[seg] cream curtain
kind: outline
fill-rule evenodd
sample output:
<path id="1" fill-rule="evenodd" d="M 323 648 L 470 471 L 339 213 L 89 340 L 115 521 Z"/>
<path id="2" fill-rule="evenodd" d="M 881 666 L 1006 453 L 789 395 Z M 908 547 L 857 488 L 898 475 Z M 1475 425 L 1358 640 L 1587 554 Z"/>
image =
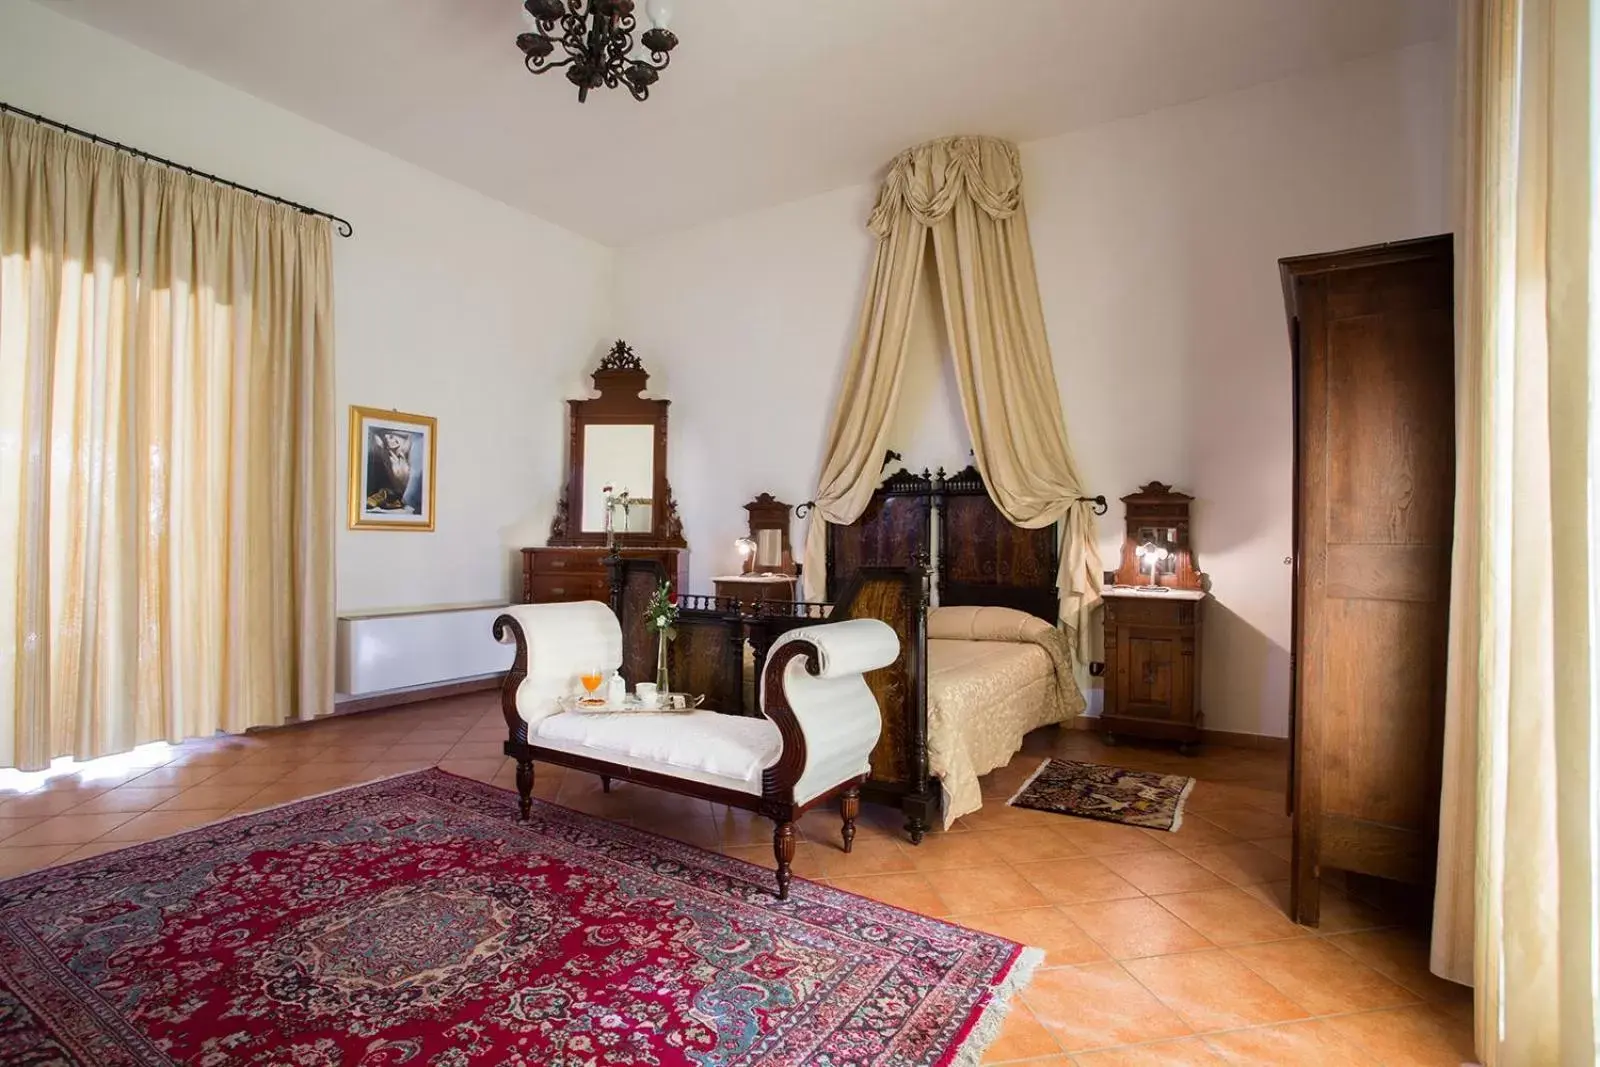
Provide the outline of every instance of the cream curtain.
<path id="1" fill-rule="evenodd" d="M 1033 529 L 1065 520 L 1060 575 L 1062 623 L 1070 630 L 1080 685 L 1087 684 L 1091 612 L 1100 600 L 1101 569 L 1092 516 L 1068 443 L 1044 321 L 1021 191 L 1021 165 L 1015 146 L 1000 139 L 962 136 L 933 141 L 903 152 L 892 164 L 869 225 L 880 241 L 858 339 L 831 432 L 816 513 L 826 522 L 850 523 L 860 516 L 878 482 L 885 440 L 892 419 L 914 302 L 936 295 L 941 305 L 977 465 L 999 510 L 1014 524 Z M 825 523 L 814 518 L 808 530 L 806 558 L 808 596 L 820 597 L 824 581 Z M 938 294 L 920 292 L 921 265 L 931 244 L 936 268 Z"/>
<path id="2" fill-rule="evenodd" d="M 6 114 L 0 114 L 0 765 L 37 769 L 56 756 L 90 758 L 146 743 L 271 724 L 329 709 L 332 701 L 334 443 L 330 237 L 327 222 Z"/>
<path id="3" fill-rule="evenodd" d="M 1444 788 L 1432 964 L 1439 974 L 1476 985 L 1477 1054 L 1490 1067 L 1596 1064 L 1600 906 L 1597 723 L 1600 719 L 1600 661 L 1595 652 L 1600 593 L 1594 545 L 1600 534 L 1600 436 L 1597 432 L 1596 283 L 1596 31 L 1593 0 L 1463 0 L 1459 20 L 1460 210 L 1458 238 L 1458 470 Z"/>

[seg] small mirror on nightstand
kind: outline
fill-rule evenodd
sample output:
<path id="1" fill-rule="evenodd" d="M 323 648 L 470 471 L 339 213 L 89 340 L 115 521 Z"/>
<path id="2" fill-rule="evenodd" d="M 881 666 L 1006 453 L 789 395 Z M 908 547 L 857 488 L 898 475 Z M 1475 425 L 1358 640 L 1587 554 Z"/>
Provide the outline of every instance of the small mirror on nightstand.
<path id="1" fill-rule="evenodd" d="M 748 514 L 748 536 L 737 540 L 736 546 L 741 562 L 741 573 L 714 578 L 715 595 L 737 601 L 742 608 L 764 601 L 794 600 L 800 567 L 795 561 L 790 536 L 792 507 L 767 493 L 763 493 L 745 506 Z"/>

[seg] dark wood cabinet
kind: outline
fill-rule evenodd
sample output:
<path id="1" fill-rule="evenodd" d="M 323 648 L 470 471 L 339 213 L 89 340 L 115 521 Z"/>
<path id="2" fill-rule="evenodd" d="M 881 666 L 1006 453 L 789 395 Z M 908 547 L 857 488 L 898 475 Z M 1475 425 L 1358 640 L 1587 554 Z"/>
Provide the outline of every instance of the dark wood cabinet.
<path id="1" fill-rule="evenodd" d="M 609 603 L 611 596 L 611 579 L 605 564 L 608 551 L 603 547 L 556 546 L 522 548 L 523 562 L 522 603 L 541 603 L 592 600 Z M 626 559 L 649 559 L 660 564 L 665 574 L 672 577 L 677 588 L 682 588 L 687 579 L 687 549 L 665 548 L 623 548 L 617 554 Z"/>
<path id="2" fill-rule="evenodd" d="M 1319 878 L 1324 867 L 1422 884 L 1432 881 L 1438 830 L 1454 487 L 1453 266 L 1449 236 L 1283 261 L 1283 276 L 1293 347 L 1296 417 L 1291 800 L 1294 814 L 1291 910 L 1298 921 L 1314 925 L 1319 919 Z"/>
<path id="3" fill-rule="evenodd" d="M 1119 734 L 1175 741 L 1186 746 L 1200 742 L 1202 718 L 1199 702 L 1199 645 L 1205 593 L 1179 589 L 1148 593 L 1112 587 L 1104 591 L 1105 663 L 1105 701 L 1099 726 L 1112 739 Z"/>

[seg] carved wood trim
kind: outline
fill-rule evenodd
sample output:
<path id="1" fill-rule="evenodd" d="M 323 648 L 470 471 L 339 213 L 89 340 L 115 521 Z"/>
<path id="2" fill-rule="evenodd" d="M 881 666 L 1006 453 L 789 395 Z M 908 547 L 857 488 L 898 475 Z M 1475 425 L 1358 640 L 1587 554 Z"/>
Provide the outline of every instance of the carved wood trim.
<path id="1" fill-rule="evenodd" d="M 763 673 L 763 709 L 767 718 L 777 726 L 783 741 L 783 748 L 778 762 L 763 772 L 763 793 L 774 796 L 790 792 L 804 770 L 807 752 L 804 734 L 788 702 L 783 681 L 789 663 L 798 657 L 807 657 L 805 670 L 814 677 L 820 675 L 820 652 L 813 642 L 799 638 L 786 644 L 776 650 L 767 661 Z"/>
<path id="2" fill-rule="evenodd" d="M 511 741 L 526 742 L 526 724 L 517 709 L 516 703 L 517 691 L 527 676 L 528 648 L 524 632 L 515 618 L 507 613 L 497 617 L 493 623 L 492 632 L 495 639 L 502 642 L 509 631 L 515 641 L 514 659 L 501 684 L 501 698 L 503 717 L 507 725 Z"/>
<path id="3" fill-rule="evenodd" d="M 1059 617 L 1059 524 L 1030 529 L 1011 524 L 994 503 L 979 471 L 972 465 L 946 478 L 942 469 L 934 476 L 933 501 L 937 511 L 940 549 L 937 578 L 941 604 L 1008 607 L 1026 612 L 1055 625 Z"/>

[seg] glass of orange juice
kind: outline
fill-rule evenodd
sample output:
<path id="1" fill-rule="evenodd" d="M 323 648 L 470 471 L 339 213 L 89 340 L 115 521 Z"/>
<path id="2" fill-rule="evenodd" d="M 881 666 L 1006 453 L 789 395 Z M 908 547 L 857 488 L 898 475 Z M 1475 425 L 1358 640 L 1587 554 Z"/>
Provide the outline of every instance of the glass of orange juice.
<path id="1" fill-rule="evenodd" d="M 580 680 L 588 696 L 592 698 L 604 679 L 603 671 L 600 667 L 594 666 L 585 670 L 580 676 Z"/>

